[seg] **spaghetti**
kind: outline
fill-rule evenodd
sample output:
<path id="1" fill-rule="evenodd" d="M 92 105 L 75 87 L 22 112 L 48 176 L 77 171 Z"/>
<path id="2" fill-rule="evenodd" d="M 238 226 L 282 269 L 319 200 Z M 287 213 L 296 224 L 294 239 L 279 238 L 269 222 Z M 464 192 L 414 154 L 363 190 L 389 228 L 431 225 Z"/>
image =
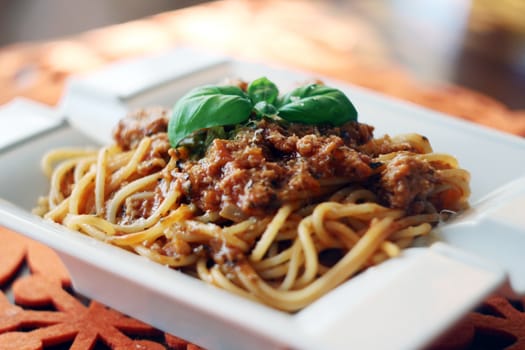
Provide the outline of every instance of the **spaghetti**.
<path id="1" fill-rule="evenodd" d="M 393 137 L 372 138 L 372 127 L 353 121 L 339 127 L 306 126 L 293 123 L 284 125 L 265 119 L 237 130 L 233 139 L 214 139 L 203 157 L 196 160 L 190 157 L 185 147 L 170 148 L 166 135 L 166 111 L 148 110 L 129 116 L 120 123 L 115 133 L 116 144 L 96 150 L 60 149 L 49 152 L 42 161 L 43 169 L 50 178 L 50 193 L 40 199 L 36 212 L 44 217 L 103 241 L 128 249 L 159 263 L 180 269 L 209 283 L 281 310 L 292 312 L 299 310 L 366 268 L 398 255 L 418 237 L 425 235 L 441 220 L 443 211 L 459 211 L 468 206 L 469 175 L 452 156 L 433 152 L 427 139 L 415 134 Z M 153 121 L 157 124 L 155 131 L 147 128 Z"/>

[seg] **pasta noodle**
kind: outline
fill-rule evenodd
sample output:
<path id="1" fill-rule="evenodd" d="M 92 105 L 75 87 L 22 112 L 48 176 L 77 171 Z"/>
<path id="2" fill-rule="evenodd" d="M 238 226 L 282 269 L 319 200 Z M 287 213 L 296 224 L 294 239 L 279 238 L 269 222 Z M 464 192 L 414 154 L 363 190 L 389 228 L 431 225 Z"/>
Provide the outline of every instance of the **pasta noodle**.
<path id="1" fill-rule="evenodd" d="M 368 140 L 355 148 L 370 157 L 373 168 L 367 177 L 356 181 L 344 176 L 320 177 L 318 190 L 297 191 L 292 199 L 284 195 L 277 208 L 267 210 L 266 214 L 248 215 L 237 207 L 225 205 L 216 210 L 202 210 L 188 193 L 179 164 L 188 161 L 182 152 L 170 149 L 168 160 L 153 157 L 158 140 L 151 136 L 143 136 L 135 146 L 125 149 L 117 144 L 95 150 L 55 150 L 44 157 L 42 167 L 51 178 L 48 196 L 40 200 L 36 212 L 45 218 L 98 239 L 137 253 L 161 264 L 180 269 L 211 284 L 278 309 L 293 312 L 303 308 L 345 281 L 369 267 L 397 256 L 417 238 L 428 234 L 443 217 L 441 211 L 460 211 L 468 205 L 469 175 L 451 155 L 434 153 L 425 137 L 412 134 Z M 388 171 L 396 175 L 411 162 L 428 167 L 433 180 L 432 186 L 415 192 L 425 191 L 424 199 L 405 205 L 388 205 L 385 201 L 389 194 L 377 190 L 377 182 L 389 179 Z M 403 179 L 414 175 L 409 171 Z"/>

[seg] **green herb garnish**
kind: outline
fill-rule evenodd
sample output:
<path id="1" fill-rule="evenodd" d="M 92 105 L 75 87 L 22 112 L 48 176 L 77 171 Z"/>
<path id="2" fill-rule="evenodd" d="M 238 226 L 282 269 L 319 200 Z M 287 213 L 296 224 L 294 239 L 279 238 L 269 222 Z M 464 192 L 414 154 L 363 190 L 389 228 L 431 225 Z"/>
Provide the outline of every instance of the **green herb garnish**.
<path id="1" fill-rule="evenodd" d="M 220 126 L 238 124 L 247 120 L 253 108 L 253 103 L 244 91 L 238 87 L 234 86 L 205 86 L 196 88 L 191 91 L 180 99 L 175 105 L 172 111 L 168 126 L 168 134 L 171 145 L 174 147 L 178 146 L 179 142 L 193 132 L 202 129 Z"/>
<path id="2" fill-rule="evenodd" d="M 353 105 L 344 93 L 337 89 L 322 85 L 316 84 L 310 84 L 296 89 L 284 96 L 278 109 L 278 115 L 286 121 L 309 124 L 330 124 L 336 126 L 341 125 L 349 121 L 357 120 L 357 111 Z"/>
<path id="3" fill-rule="evenodd" d="M 300 87 L 283 96 L 279 97 L 279 91 L 276 85 L 265 77 L 252 81 L 245 92 L 237 86 L 206 86 L 195 88 L 182 98 L 174 105 L 168 126 L 168 135 L 171 145 L 175 147 L 182 145 L 189 147 L 193 153 L 201 154 L 215 138 L 222 137 L 226 134 L 231 137 L 231 133 L 225 133 L 222 127 L 242 124 L 254 119 L 269 118 L 290 122 L 310 124 L 327 124 L 338 126 L 350 121 L 357 121 L 357 111 L 345 94 L 337 89 L 318 84 L 311 84 Z"/>
<path id="4" fill-rule="evenodd" d="M 269 104 L 274 104 L 278 97 L 279 91 L 276 85 L 265 77 L 260 78 L 255 80 L 250 83 L 247 89 L 247 93 L 254 104 L 263 101 Z"/>

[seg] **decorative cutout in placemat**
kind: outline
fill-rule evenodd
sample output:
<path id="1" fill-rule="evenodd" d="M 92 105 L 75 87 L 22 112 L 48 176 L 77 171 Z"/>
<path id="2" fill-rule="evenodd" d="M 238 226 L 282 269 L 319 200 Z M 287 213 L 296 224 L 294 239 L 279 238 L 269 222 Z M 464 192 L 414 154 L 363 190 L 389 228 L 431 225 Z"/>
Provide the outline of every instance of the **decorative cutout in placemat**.
<path id="1" fill-rule="evenodd" d="M 520 350 L 525 349 L 525 300 L 517 301 L 511 301 L 505 298 L 498 296 L 491 296 L 484 301 L 475 311 L 468 314 L 465 318 L 439 339 L 430 347 L 426 350 Z"/>
<path id="2" fill-rule="evenodd" d="M 84 305 L 82 298 L 67 290 L 71 283 L 67 270 L 54 252 L 45 246 L 0 227 L 0 287 L 4 290 L 0 292 L 0 350 L 12 350 L 73 349 L 78 350 L 96 349 L 100 348 L 116 350 L 132 349 L 149 350 L 166 349 L 183 350 L 196 350 L 201 348 L 172 335 L 166 334 L 140 321 L 133 319 L 94 301 Z M 8 299 L 6 291 L 13 294 L 14 303 Z M 26 266 L 30 269 L 30 274 L 22 273 Z"/>
<path id="3" fill-rule="evenodd" d="M 478 312 L 471 313 L 468 317 L 470 321 L 477 331 L 473 344 L 478 349 L 499 349 L 504 348 L 508 350 L 518 350 L 525 349 L 525 300 L 511 301 L 501 297 L 491 297 L 484 301 Z"/>

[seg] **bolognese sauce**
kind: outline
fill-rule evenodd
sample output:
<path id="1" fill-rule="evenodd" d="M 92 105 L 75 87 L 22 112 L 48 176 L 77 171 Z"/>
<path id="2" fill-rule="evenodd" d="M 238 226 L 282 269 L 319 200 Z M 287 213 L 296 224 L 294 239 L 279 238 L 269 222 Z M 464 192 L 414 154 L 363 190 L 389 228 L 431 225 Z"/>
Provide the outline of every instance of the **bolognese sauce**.
<path id="1" fill-rule="evenodd" d="M 434 186 L 439 185 L 439 178 L 428 163 L 414 159 L 406 154 L 418 151 L 409 143 L 392 143 L 388 138 L 379 142 L 373 139 L 373 126 L 353 121 L 338 127 L 309 125 L 294 123 L 283 126 L 274 121 L 263 119 L 253 125 L 241 128 L 232 139 L 214 139 L 203 157 L 193 161 L 183 152 L 171 149 L 166 135 L 169 111 L 160 109 L 138 111 L 121 120 L 114 132 L 115 141 L 125 150 L 132 148 L 145 136 L 151 137 L 155 145 L 149 155 L 150 159 L 146 164 L 164 164 L 172 155 L 182 159 L 170 175 L 179 179 L 188 201 L 196 204 L 202 212 L 210 211 L 219 212 L 225 209 L 232 210 L 242 217 L 267 215 L 269 211 L 274 211 L 286 202 L 311 199 L 322 196 L 321 185 L 325 179 L 343 178 L 345 183 L 358 183 L 374 189 L 380 196 L 382 204 L 395 208 L 405 209 L 413 213 L 421 211 L 422 204 Z M 404 151 L 385 166 L 375 160 L 376 155 Z"/>

